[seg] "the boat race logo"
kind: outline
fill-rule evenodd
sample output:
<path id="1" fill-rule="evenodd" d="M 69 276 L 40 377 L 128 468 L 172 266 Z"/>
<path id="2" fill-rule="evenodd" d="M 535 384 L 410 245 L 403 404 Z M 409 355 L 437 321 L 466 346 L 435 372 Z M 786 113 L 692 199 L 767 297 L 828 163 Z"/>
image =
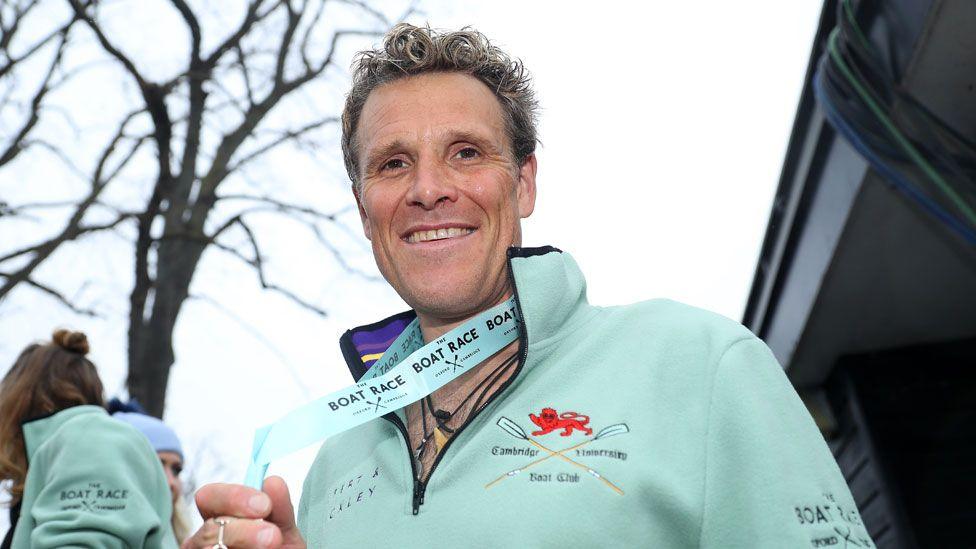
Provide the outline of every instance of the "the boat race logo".
<path id="1" fill-rule="evenodd" d="M 626 423 L 618 423 L 605 426 L 594 433 L 589 416 L 572 412 L 557 413 L 553 407 L 544 407 L 538 415 L 530 413 L 527 418 L 539 429 L 528 432 L 522 425 L 504 415 L 495 423 L 503 432 L 531 446 L 520 445 L 511 447 L 495 446 L 491 450 L 493 455 L 504 456 L 523 455 L 534 459 L 519 467 L 505 472 L 484 486 L 487 490 L 506 480 L 517 477 L 526 478 L 529 482 L 546 483 L 552 482 L 565 483 L 578 483 L 588 475 L 622 496 L 624 491 L 594 468 L 593 458 L 608 458 L 626 461 L 627 453 L 606 449 L 593 449 L 590 444 L 630 432 Z M 561 437 L 586 438 L 561 449 L 552 449 L 533 438 L 549 435 L 557 432 Z M 559 464 L 569 467 L 559 467 L 560 471 L 552 470 L 551 466 Z"/>

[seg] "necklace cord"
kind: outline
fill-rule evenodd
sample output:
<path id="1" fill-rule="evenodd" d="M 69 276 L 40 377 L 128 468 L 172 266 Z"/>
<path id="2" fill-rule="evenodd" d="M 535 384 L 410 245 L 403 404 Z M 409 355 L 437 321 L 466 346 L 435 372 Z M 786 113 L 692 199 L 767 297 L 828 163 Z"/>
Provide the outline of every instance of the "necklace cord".
<path id="1" fill-rule="evenodd" d="M 482 404 L 489 391 L 512 365 L 516 362 L 519 352 L 515 352 L 483 379 L 477 385 L 455 408 L 452 413 L 435 407 L 429 394 L 421 401 L 422 439 L 417 448 L 417 456 L 418 460 L 423 454 L 434 435 L 433 429 L 428 432 L 426 419 L 425 406 L 436 424 L 436 429 L 440 429 L 442 433 L 453 434 L 456 430 L 447 426 L 447 422 L 451 421 L 455 415 L 471 398 L 474 394 L 481 390 L 481 394 L 476 400 L 468 415 L 475 413 Z"/>

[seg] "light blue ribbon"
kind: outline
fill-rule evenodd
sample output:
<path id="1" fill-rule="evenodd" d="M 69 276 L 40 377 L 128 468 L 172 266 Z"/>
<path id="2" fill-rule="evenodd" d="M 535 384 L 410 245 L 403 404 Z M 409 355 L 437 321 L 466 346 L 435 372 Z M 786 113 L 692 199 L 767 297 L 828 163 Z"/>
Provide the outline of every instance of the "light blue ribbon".
<path id="1" fill-rule="evenodd" d="M 482 313 L 430 343 L 422 346 L 423 340 L 417 319 L 407 327 L 381 357 L 357 383 L 329 394 L 294 410 L 275 423 L 259 428 L 255 434 L 251 459 L 245 479 L 246 486 L 260 489 L 270 462 L 283 456 L 418 401 L 464 373 L 510 344 L 518 335 L 517 307 L 513 298 Z"/>

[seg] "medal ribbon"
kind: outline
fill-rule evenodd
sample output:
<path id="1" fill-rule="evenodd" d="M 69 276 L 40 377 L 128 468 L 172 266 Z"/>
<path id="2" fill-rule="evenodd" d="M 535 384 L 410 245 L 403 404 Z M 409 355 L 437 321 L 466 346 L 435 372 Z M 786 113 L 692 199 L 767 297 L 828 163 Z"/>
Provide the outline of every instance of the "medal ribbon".
<path id="1" fill-rule="evenodd" d="M 516 301 L 512 298 L 488 310 L 424 346 L 418 320 L 414 320 L 358 382 L 299 407 L 275 423 L 259 428 L 255 434 L 251 458 L 245 480 L 247 486 L 260 490 L 270 462 L 283 456 L 416 402 L 430 394 L 504 348 L 518 337 L 518 322 Z"/>

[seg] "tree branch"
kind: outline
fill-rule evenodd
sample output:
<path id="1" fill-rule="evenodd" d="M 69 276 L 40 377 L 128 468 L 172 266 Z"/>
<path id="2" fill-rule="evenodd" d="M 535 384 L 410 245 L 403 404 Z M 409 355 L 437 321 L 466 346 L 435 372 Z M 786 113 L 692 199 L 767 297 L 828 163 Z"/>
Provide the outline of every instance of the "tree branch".
<path id="1" fill-rule="evenodd" d="M 5 51 L 8 47 L 19 27 L 24 17 L 38 4 L 38 0 L 32 0 L 22 7 L 18 5 L 13 8 L 13 18 L 10 26 L 6 25 L 2 18 L 2 10 L 0 10 L 0 50 Z"/>
<path id="2" fill-rule="evenodd" d="M 342 211 L 330 214 L 305 206 L 298 205 L 285 202 L 266 196 L 258 196 L 243 194 L 228 194 L 219 196 L 217 200 L 240 200 L 257 202 L 269 205 L 272 208 L 254 209 L 250 209 L 240 214 L 251 213 L 259 211 L 275 211 L 283 213 L 298 213 L 310 216 L 314 218 L 326 221 L 335 222 Z"/>
<path id="3" fill-rule="evenodd" d="M 202 35 L 199 22 L 189 5 L 183 0 L 171 0 L 171 2 L 178 11 L 189 28 L 191 36 L 191 65 L 195 62 L 200 60 L 200 46 L 202 39 Z"/>
<path id="4" fill-rule="evenodd" d="M 249 107 L 253 107 L 255 103 L 254 92 L 254 88 L 251 80 L 250 71 L 247 65 L 245 54 L 240 44 L 236 44 L 234 48 L 237 55 L 237 65 L 239 66 L 245 86 L 246 97 L 247 97 Z"/>
<path id="5" fill-rule="evenodd" d="M 295 10 L 292 6 L 290 0 L 283 3 L 288 14 L 286 27 L 281 39 L 276 58 L 274 73 L 274 84 L 275 88 L 284 83 L 285 77 L 285 67 L 288 55 L 291 49 L 295 34 L 300 23 L 302 12 Z"/>
<path id="6" fill-rule="evenodd" d="M 154 138 L 157 143 L 159 174 L 158 182 L 167 184 L 172 179 L 170 161 L 172 125 L 165 101 L 165 96 L 169 88 L 151 83 L 142 75 L 131 60 L 110 42 L 94 18 L 86 13 L 85 8 L 78 0 L 67 0 L 78 18 L 84 21 L 95 35 L 102 48 L 110 55 L 119 61 L 125 69 L 135 80 L 139 88 L 148 111 L 154 123 Z M 87 5 L 94 5 L 90 1 Z"/>
<path id="7" fill-rule="evenodd" d="M 206 239 L 208 243 L 213 244 L 219 249 L 231 254 L 255 269 L 261 288 L 279 293 L 300 306 L 323 317 L 328 317 L 327 311 L 305 300 L 284 287 L 269 282 L 264 271 L 264 259 L 252 229 L 246 223 L 240 215 L 232 218 L 212 236 Z M 245 232 L 254 257 L 249 258 L 245 256 L 236 249 L 217 243 L 217 237 L 228 228 L 237 225 Z"/>
<path id="8" fill-rule="evenodd" d="M 325 0 L 320 0 L 317 8 L 314 14 L 306 28 L 300 43 L 299 52 L 306 71 L 312 71 L 312 64 L 308 56 L 308 48 L 313 31 L 317 24 L 319 22 L 324 11 L 325 4 Z"/>
<path id="9" fill-rule="evenodd" d="M 133 157 L 145 140 L 137 140 L 116 166 L 105 176 L 105 171 L 109 160 L 124 136 L 126 124 L 141 111 L 133 111 L 121 122 L 115 135 L 100 157 L 92 177 L 92 187 L 89 193 L 79 204 L 61 232 L 45 242 L 12 252 L 0 257 L 0 263 L 27 253 L 33 253 L 31 260 L 23 267 L 11 275 L 0 288 L 0 300 L 19 283 L 26 281 L 37 267 L 44 261 L 63 243 L 74 239 L 83 234 L 112 228 L 133 215 L 123 214 L 109 224 L 84 227 L 81 223 L 87 211 L 95 202 L 106 186 Z"/>
<path id="10" fill-rule="evenodd" d="M 249 4 L 243 21 L 236 31 L 224 40 L 203 62 L 212 68 L 216 66 L 220 59 L 231 49 L 239 47 L 241 41 L 255 24 L 263 20 L 279 6 L 284 3 L 284 0 L 280 0 L 264 12 L 260 12 L 260 8 L 264 4 L 264 0 L 252 0 Z"/>
<path id="11" fill-rule="evenodd" d="M 130 75 L 135 79 L 140 88 L 144 92 L 149 87 L 149 83 L 142 75 L 131 60 L 123 53 L 111 43 L 98 24 L 95 22 L 93 17 L 88 15 L 85 10 L 87 6 L 83 6 L 78 0 L 67 0 L 77 17 L 86 23 L 91 30 L 102 47 L 107 53 L 119 61 Z M 90 1 L 88 5 L 93 5 Z"/>
<path id="12" fill-rule="evenodd" d="M 67 32 L 78 18 L 74 18 L 67 23 L 56 29 L 27 49 L 24 53 L 17 57 L 13 57 L 7 54 L 8 63 L 0 67 L 0 79 L 8 73 L 19 63 L 29 58 L 60 34 Z M 5 43 L 0 43 L 0 51 L 5 51 L 9 45 Z"/>
<path id="13" fill-rule="evenodd" d="M 207 108 L 212 111 L 218 110 L 229 105 L 233 106 L 236 111 L 242 115 L 246 114 L 249 105 L 246 106 L 241 103 L 239 98 L 234 95 L 224 84 L 217 79 L 212 79 L 208 82 L 216 88 L 221 94 L 228 99 L 224 102 L 221 102 L 219 105 Z"/>
<path id="14" fill-rule="evenodd" d="M 347 262 L 341 253 L 325 236 L 321 228 L 315 221 L 325 221 L 336 223 L 338 217 L 344 211 L 328 214 L 312 208 L 283 202 L 266 196 L 258 196 L 238 194 L 232 195 L 220 195 L 219 200 L 242 200 L 258 202 L 269 206 L 261 208 L 249 208 L 242 211 L 230 219 L 214 232 L 212 240 L 216 239 L 220 234 L 236 224 L 237 220 L 245 215 L 264 212 L 291 214 L 299 214 L 297 220 L 311 230 L 320 244 L 327 249 L 344 271 L 368 280 L 379 280 L 379 278 L 354 267 Z M 307 215 L 311 220 L 301 218 Z"/>
<path id="15" fill-rule="evenodd" d="M 189 84 L 189 113 L 180 171 L 170 195 L 170 210 L 167 214 L 181 216 L 196 176 L 196 170 L 204 112 L 206 107 L 207 94 L 203 88 L 203 82 L 210 79 L 212 67 L 205 65 L 200 57 L 201 32 L 199 22 L 188 4 L 183 0 L 171 0 L 183 18 L 190 30 L 191 38 L 191 50 L 187 73 Z"/>
<path id="16" fill-rule="evenodd" d="M 289 82 L 283 84 L 283 95 L 287 94 L 317 77 L 321 75 L 328 66 L 332 63 L 337 50 L 338 42 L 343 38 L 350 36 L 379 36 L 383 33 L 379 31 L 359 30 L 341 30 L 334 33 L 331 40 L 329 50 L 327 54 L 318 66 Z"/>
<path id="17" fill-rule="evenodd" d="M 80 236 L 91 233 L 112 229 L 123 222 L 136 216 L 135 212 L 122 212 L 111 222 L 95 225 L 79 226 L 72 229 L 70 227 L 58 235 L 46 241 L 16 250 L 0 256 L 0 263 L 31 253 L 39 253 L 49 249 L 53 250 L 63 243 L 76 239 Z M 27 272 L 18 280 L 25 280 L 31 272 Z M 0 299 L 8 292 L 0 289 Z M 14 278 L 18 273 L 12 273 L 8 278 Z M 33 264 L 31 271 L 37 266 Z"/>
<path id="18" fill-rule="evenodd" d="M 369 274 L 354 267 L 348 263 L 340 252 L 325 236 L 318 225 L 313 223 L 305 223 L 313 232 L 320 244 L 328 250 L 342 269 L 347 272 L 370 281 L 378 281 L 382 278 Z"/>
<path id="19" fill-rule="evenodd" d="M 8 145 L 6 149 L 0 152 L 0 168 L 18 156 L 20 152 L 24 150 L 24 142 L 27 136 L 39 120 L 42 101 L 52 87 L 51 81 L 62 60 L 65 46 L 67 42 L 67 29 L 61 32 L 61 38 L 55 55 L 49 66 L 40 86 L 31 101 L 26 121 Z"/>
<path id="20" fill-rule="evenodd" d="M 14 215 L 18 215 L 27 210 L 46 209 L 54 209 L 77 205 L 77 201 L 69 201 L 44 202 L 25 203 L 14 206 L 4 203 L 0 203 L 0 217 Z"/>
<path id="21" fill-rule="evenodd" d="M 247 138 L 270 111 L 279 103 L 281 99 L 308 82 L 321 75 L 334 58 L 338 43 L 344 36 L 363 35 L 374 36 L 380 34 L 376 31 L 345 30 L 335 32 L 328 52 L 319 65 L 292 80 L 284 81 L 283 64 L 276 70 L 275 84 L 266 97 L 251 108 L 237 127 L 221 139 L 208 172 L 202 177 L 199 195 L 190 218 L 190 225 L 200 230 L 216 198 L 215 194 L 217 186 L 232 172 L 228 167 L 233 156 Z M 281 48 L 289 48 L 294 34 L 294 26 L 298 23 L 291 18 L 281 41 Z M 283 54 L 279 53 L 279 63 Z"/>
<path id="22" fill-rule="evenodd" d="M 232 173 L 253 160 L 286 142 L 294 140 L 311 131 L 318 129 L 325 125 L 338 122 L 339 118 L 334 116 L 319 120 L 293 130 L 287 130 L 277 138 L 249 153 L 227 169 L 228 173 Z"/>
<path id="23" fill-rule="evenodd" d="M 88 176 L 62 151 L 56 146 L 43 140 L 37 139 L 33 139 L 26 141 L 22 148 L 26 149 L 36 145 L 48 151 L 64 163 L 68 170 L 83 180 L 87 180 Z"/>
<path id="24" fill-rule="evenodd" d="M 376 19 L 379 23 L 385 27 L 391 27 L 392 25 L 390 21 L 383 13 L 364 2 L 359 0 L 340 0 L 344 3 L 356 6 Z M 400 19 L 401 21 L 404 17 L 402 15 Z M 410 11 L 412 11 L 411 7 Z"/>
<path id="25" fill-rule="evenodd" d="M 42 291 L 60 302 L 75 313 L 91 317 L 99 317 L 100 315 L 93 310 L 77 306 L 61 293 L 54 289 L 46 285 L 40 283 L 30 278 L 24 278 L 23 282 L 30 286 Z M 0 272 L 0 277 L 10 278 L 16 275 Z"/>

